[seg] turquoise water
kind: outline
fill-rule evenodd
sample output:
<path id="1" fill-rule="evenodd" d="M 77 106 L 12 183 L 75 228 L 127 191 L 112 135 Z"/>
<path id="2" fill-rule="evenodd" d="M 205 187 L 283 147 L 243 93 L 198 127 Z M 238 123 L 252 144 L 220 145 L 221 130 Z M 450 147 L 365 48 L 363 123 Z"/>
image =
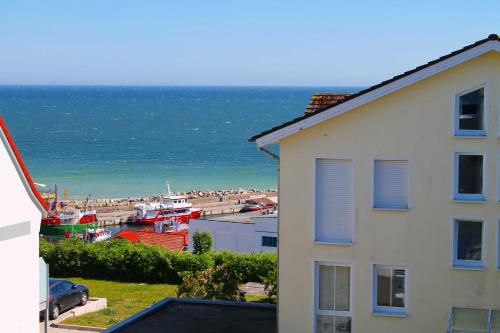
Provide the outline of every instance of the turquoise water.
<path id="1" fill-rule="evenodd" d="M 46 184 L 58 184 L 60 189 L 67 188 L 70 196 L 81 197 L 90 193 L 94 197 L 116 197 L 141 196 L 162 193 L 167 179 L 175 191 L 187 191 L 192 189 L 245 188 L 276 188 L 275 161 L 258 152 L 255 145 L 246 140 L 251 136 L 302 114 L 311 95 L 318 91 L 356 91 L 356 88 L 334 87 L 82 87 L 2 86 L 0 90 L 0 111 L 35 181 Z"/>

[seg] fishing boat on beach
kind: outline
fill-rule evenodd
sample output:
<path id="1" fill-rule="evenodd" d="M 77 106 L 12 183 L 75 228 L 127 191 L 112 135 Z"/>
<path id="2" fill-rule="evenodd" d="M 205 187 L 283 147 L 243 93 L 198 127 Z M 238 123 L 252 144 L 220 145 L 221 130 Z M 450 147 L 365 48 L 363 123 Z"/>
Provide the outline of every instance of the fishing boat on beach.
<path id="1" fill-rule="evenodd" d="M 40 234 L 44 236 L 66 237 L 77 234 L 82 234 L 91 229 L 96 229 L 98 225 L 96 210 L 87 210 L 89 198 L 85 201 L 85 206 L 83 210 L 75 209 L 70 210 L 61 205 L 62 211 L 58 211 L 58 205 L 57 186 L 55 186 L 55 195 L 49 204 L 50 209 L 47 216 L 42 218 L 40 230 Z"/>
<path id="2" fill-rule="evenodd" d="M 159 202 L 150 202 L 137 204 L 134 206 L 136 213 L 128 219 L 127 223 L 131 224 L 148 225 L 152 225 L 156 222 L 165 221 L 175 221 L 183 223 L 188 223 L 190 219 L 199 219 L 202 213 L 202 209 L 192 207 L 192 204 L 188 202 L 188 198 L 186 196 L 174 195 L 171 194 L 169 183 L 167 181 L 167 195 L 163 196 Z"/>

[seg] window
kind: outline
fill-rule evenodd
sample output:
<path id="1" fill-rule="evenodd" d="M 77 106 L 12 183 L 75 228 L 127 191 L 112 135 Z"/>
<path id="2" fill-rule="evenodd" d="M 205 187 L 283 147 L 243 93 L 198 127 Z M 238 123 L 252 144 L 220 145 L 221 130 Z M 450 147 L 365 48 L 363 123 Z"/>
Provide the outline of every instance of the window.
<path id="1" fill-rule="evenodd" d="M 483 221 L 458 220 L 454 220 L 454 246 L 453 265 L 456 267 L 483 267 L 483 256 L 484 258 L 483 249 Z"/>
<path id="2" fill-rule="evenodd" d="M 454 199 L 456 200 L 485 201 L 484 186 L 484 156 L 480 154 L 457 153 L 455 159 L 455 190 Z"/>
<path id="3" fill-rule="evenodd" d="M 408 209 L 408 185 L 409 181 L 408 166 L 408 161 L 402 160 L 375 160 L 374 165 L 374 199 L 373 208 L 391 209 Z"/>
<path id="4" fill-rule="evenodd" d="M 389 266 L 376 264 L 374 267 L 374 303 L 373 310 L 374 314 L 403 315 L 407 315 L 407 297 L 406 293 L 407 277 L 407 268 L 400 266 Z"/>
<path id="5" fill-rule="evenodd" d="M 455 126 L 456 130 L 456 135 L 461 136 L 482 136 L 486 135 L 484 120 L 484 88 L 481 88 L 458 96 L 456 102 L 456 122 Z"/>
<path id="6" fill-rule="evenodd" d="M 315 241 L 321 242 L 340 243 L 352 243 L 353 237 L 354 207 L 353 169 L 351 160 L 329 159 L 317 159 L 316 164 L 315 187 Z"/>
<path id="7" fill-rule="evenodd" d="M 316 332 L 323 333 L 351 332 L 351 268 L 348 266 L 324 264 L 318 264 L 316 267 L 316 299 L 315 304 L 316 320 Z"/>
<path id="8" fill-rule="evenodd" d="M 447 332 L 452 333 L 474 332 L 495 333 L 500 333 L 500 311 L 491 309 L 483 309 L 463 308 L 453 307 L 449 316 L 448 327 Z"/>
<path id="9" fill-rule="evenodd" d="M 277 247 L 277 237 L 267 236 L 262 236 L 262 246 L 269 247 Z"/>

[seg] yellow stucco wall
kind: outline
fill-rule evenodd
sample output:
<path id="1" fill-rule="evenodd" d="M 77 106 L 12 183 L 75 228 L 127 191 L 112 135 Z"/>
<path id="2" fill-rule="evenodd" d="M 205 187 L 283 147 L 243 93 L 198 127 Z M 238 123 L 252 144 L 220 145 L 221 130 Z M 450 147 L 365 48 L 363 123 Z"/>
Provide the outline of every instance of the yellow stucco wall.
<path id="1" fill-rule="evenodd" d="M 496 270 L 497 222 L 500 217 L 500 205 L 497 201 L 500 180 L 497 174 L 500 164 L 500 145 L 498 121 L 500 92 L 500 53 L 491 52 L 351 111 L 290 136 L 280 142 L 280 159 L 279 324 L 280 332 L 311 332 L 313 325 L 313 261 L 318 260 L 351 262 L 353 266 L 353 333 L 372 332 L 445 332 L 449 306 L 500 308 L 500 271 Z M 352 158 L 354 162 L 356 208 L 355 243 L 351 246 L 313 244 L 313 195 L 314 187 L 313 170 L 315 157 Z M 383 261 L 403 264 L 409 266 L 409 283 L 407 287 L 409 310 L 408 318 L 382 317 L 374 316 L 371 312 L 372 280 L 371 269 L 373 261 Z M 396 158 L 409 159 L 411 183 L 410 190 L 410 210 L 405 212 L 372 210 L 373 158 Z M 487 268 L 481 271 L 459 270 L 451 267 L 452 218 L 471 217 L 484 219 L 487 237 L 484 251 Z M 487 202 L 482 204 L 458 203 L 452 200 L 454 151 L 478 151 L 486 153 Z M 457 93 L 487 82 L 485 104 L 488 137 L 484 138 L 457 138 L 453 136 L 454 97 Z"/>

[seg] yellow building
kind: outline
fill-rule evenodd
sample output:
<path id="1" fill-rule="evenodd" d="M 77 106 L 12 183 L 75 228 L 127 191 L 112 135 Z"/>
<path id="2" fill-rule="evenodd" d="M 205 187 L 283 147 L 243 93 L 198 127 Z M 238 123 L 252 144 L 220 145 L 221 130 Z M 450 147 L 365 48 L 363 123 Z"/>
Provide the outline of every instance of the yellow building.
<path id="1" fill-rule="evenodd" d="M 354 332 L 358 333 L 419 332 L 500 332 L 500 304 L 500 260 L 499 256 L 500 190 L 500 39 L 496 34 L 354 95 L 341 97 L 333 104 L 257 135 L 251 139 L 262 149 L 274 144 L 280 145 L 279 168 L 280 213 L 279 230 L 279 295 L 278 314 L 279 332 Z"/>

